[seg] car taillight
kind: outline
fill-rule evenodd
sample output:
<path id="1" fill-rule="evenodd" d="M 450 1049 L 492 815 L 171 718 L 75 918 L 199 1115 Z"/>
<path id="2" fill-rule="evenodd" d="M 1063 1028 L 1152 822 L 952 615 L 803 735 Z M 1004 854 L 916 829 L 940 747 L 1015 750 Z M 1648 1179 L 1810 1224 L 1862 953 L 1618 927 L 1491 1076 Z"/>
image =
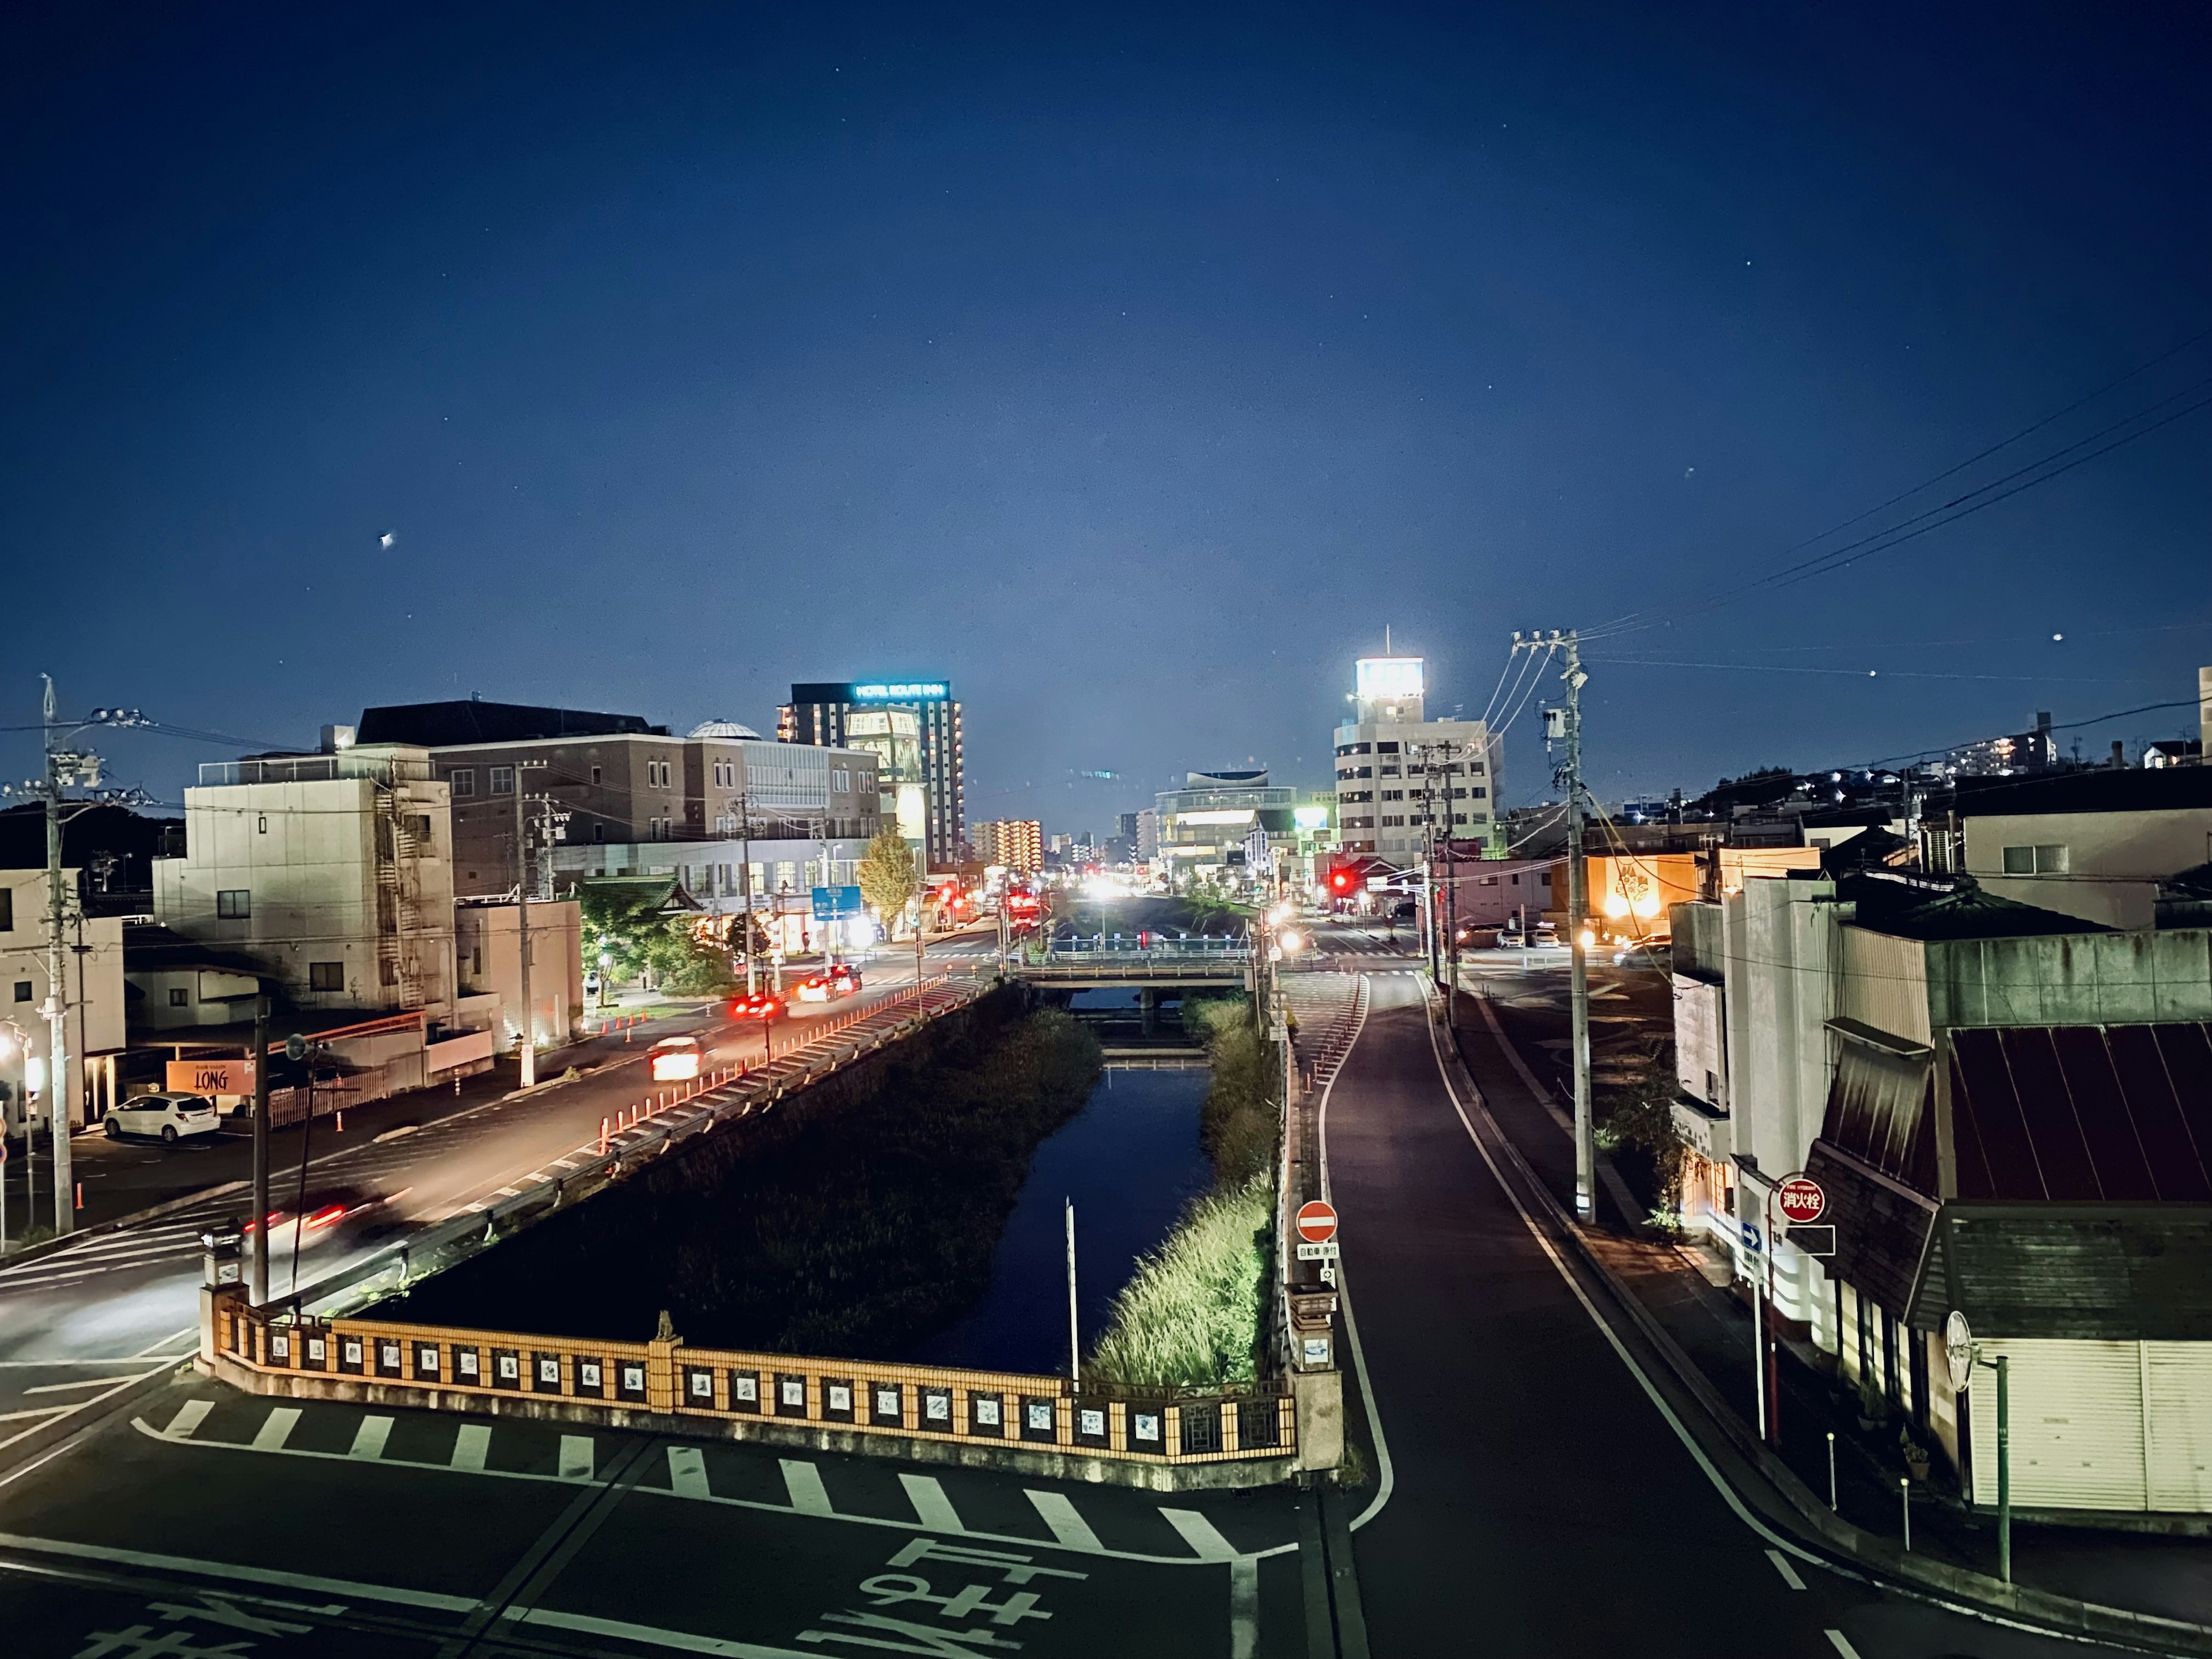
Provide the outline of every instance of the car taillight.
<path id="1" fill-rule="evenodd" d="M 345 1213 L 344 1206 L 333 1205 L 319 1211 L 310 1217 L 307 1224 L 310 1230 L 323 1228 L 342 1218 Z"/>

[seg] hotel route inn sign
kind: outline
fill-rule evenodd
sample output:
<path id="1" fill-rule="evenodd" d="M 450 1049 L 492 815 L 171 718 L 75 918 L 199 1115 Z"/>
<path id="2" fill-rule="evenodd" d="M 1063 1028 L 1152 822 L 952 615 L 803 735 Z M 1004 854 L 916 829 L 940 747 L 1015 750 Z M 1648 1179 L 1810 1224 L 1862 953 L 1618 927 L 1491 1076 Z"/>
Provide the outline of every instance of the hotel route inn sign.
<path id="1" fill-rule="evenodd" d="M 1329 1260 L 1339 1256 L 1340 1248 L 1334 1238 L 1338 1230 L 1338 1216 L 1333 1206 L 1321 1200 L 1311 1200 L 1301 1206 L 1293 1220 L 1298 1237 L 1297 1254 L 1297 1260 Z"/>

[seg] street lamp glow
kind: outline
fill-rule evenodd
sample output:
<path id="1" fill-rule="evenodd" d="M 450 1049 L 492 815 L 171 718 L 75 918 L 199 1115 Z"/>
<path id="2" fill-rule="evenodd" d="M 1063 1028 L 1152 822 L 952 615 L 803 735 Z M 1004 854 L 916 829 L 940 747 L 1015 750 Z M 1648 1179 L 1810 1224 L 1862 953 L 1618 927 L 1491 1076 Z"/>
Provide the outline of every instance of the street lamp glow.
<path id="1" fill-rule="evenodd" d="M 1584 950 L 1594 948 L 1595 942 L 1595 935 L 1594 930 L 1585 927 L 1578 935 L 1578 942 Z"/>
<path id="2" fill-rule="evenodd" d="M 1294 930 L 1285 930 L 1279 934 L 1281 949 L 1286 953 L 1293 953 L 1301 948 L 1304 942 L 1301 935 Z"/>

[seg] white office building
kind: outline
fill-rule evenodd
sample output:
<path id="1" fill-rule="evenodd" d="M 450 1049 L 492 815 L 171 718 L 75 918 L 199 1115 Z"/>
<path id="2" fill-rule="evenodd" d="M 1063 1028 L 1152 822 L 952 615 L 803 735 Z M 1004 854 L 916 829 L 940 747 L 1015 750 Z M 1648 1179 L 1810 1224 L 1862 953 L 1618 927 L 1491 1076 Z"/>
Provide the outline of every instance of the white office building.
<path id="1" fill-rule="evenodd" d="M 1421 658 L 1388 656 L 1358 659 L 1350 720 L 1334 732 L 1336 825 L 1340 852 L 1374 855 L 1402 867 L 1420 861 L 1431 836 L 1495 845 L 1498 824 L 1500 741 L 1483 720 L 1427 720 L 1425 707 L 1425 662 Z"/>

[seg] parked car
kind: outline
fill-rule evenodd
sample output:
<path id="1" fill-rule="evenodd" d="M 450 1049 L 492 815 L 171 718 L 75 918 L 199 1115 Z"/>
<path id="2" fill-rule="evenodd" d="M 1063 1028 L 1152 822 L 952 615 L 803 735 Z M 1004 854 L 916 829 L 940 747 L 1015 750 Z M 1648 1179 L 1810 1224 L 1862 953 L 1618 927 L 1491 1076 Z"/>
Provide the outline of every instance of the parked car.
<path id="1" fill-rule="evenodd" d="M 165 1092 L 131 1097 L 110 1110 L 105 1118 L 106 1133 L 112 1139 L 130 1137 L 157 1138 L 171 1145 L 184 1138 L 219 1133 L 218 1110 L 210 1098 L 195 1094 Z"/>
<path id="2" fill-rule="evenodd" d="M 704 1052 L 697 1037 L 678 1035 L 657 1041 L 649 1052 L 652 1079 L 655 1081 L 678 1081 L 696 1079 L 701 1073 Z"/>
<path id="3" fill-rule="evenodd" d="M 1559 943 L 1557 924 L 1548 921 L 1540 921 L 1535 924 L 1534 943 L 1540 946 L 1556 946 Z"/>
<path id="4" fill-rule="evenodd" d="M 740 995 L 733 1000 L 728 1011 L 731 1018 L 738 1019 L 754 1018 L 771 1021 L 781 1016 L 786 1010 L 783 1001 L 770 992 L 763 990 L 746 995 Z"/>

